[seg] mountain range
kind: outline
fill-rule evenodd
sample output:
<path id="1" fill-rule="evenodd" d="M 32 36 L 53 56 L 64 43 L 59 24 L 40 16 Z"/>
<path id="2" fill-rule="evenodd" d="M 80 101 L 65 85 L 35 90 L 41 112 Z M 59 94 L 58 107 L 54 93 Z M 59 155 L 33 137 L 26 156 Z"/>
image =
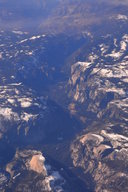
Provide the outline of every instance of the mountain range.
<path id="1" fill-rule="evenodd" d="M 127 11 L 128 7 L 128 1 L 82 0 L 38 0 L 21 0 L 0 0 L 0 191 L 5 192 L 73 192 L 128 192 L 128 186 L 128 95 L 128 15 Z"/>

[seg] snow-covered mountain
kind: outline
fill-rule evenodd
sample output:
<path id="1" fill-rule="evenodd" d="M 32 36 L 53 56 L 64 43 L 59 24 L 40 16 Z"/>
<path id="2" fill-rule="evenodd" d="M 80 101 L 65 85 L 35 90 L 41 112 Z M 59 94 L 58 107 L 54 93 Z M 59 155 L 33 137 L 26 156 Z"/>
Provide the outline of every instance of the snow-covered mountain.
<path id="1" fill-rule="evenodd" d="M 128 2 L 91 0 L 91 1 L 86 0 L 44 1 L 4 1 L 0 0 L 0 21 L 1 25 L 0 38 L 0 188 L 1 192 L 20 191 L 26 192 L 31 191 L 58 192 L 62 191 L 69 192 L 116 192 L 128 192 L 128 174 L 127 170 L 128 166 L 128 159 L 127 155 L 128 145 L 128 57 L 128 13 L 127 15 Z"/>

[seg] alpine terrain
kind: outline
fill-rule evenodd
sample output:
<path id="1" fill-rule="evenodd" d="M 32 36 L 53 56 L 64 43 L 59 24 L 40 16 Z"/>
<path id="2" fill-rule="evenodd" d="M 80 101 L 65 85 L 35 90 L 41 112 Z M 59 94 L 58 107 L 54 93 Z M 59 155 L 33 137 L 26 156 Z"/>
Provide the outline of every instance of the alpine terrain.
<path id="1" fill-rule="evenodd" d="M 128 0 L 119 1 L 117 0 L 49 0 L 0 0 L 0 191 L 3 192 L 128 192 Z"/>

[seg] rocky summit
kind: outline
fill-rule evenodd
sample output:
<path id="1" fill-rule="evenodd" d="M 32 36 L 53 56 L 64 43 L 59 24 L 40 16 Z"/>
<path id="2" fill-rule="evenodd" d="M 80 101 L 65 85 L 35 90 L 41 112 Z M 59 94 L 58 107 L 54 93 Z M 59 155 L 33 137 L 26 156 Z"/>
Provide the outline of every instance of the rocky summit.
<path id="1" fill-rule="evenodd" d="M 0 0 L 0 191 L 3 192 L 112 192 L 128 192 L 128 12 L 128 0 L 121 1 L 116 0 L 111 1 L 99 0 L 54 0 L 43 0 L 21 1 L 17 0 L 7 1 Z"/>

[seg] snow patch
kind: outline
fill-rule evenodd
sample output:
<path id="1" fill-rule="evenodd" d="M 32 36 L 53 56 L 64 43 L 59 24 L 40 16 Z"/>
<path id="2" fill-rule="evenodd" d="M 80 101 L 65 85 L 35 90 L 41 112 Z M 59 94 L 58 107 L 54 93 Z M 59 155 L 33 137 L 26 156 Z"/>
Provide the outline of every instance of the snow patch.
<path id="1" fill-rule="evenodd" d="M 32 104 L 32 99 L 30 98 L 19 98 L 18 100 L 20 103 L 22 108 L 27 108 L 31 106 Z"/>
<path id="2" fill-rule="evenodd" d="M 28 122 L 29 120 L 37 118 L 38 115 L 35 115 L 24 112 L 24 113 L 21 114 L 21 119 L 24 121 Z"/>
<path id="3" fill-rule="evenodd" d="M 14 30 L 12 32 L 19 35 L 28 34 L 28 32 L 25 32 Z"/>
<path id="4" fill-rule="evenodd" d="M 128 20 L 128 16 L 120 14 L 119 13 L 116 17 L 117 20 Z"/>
<path id="5" fill-rule="evenodd" d="M 11 108 L 0 108 L 0 115 L 2 116 L 7 120 L 19 120 L 19 117 L 17 113 L 13 112 Z"/>

